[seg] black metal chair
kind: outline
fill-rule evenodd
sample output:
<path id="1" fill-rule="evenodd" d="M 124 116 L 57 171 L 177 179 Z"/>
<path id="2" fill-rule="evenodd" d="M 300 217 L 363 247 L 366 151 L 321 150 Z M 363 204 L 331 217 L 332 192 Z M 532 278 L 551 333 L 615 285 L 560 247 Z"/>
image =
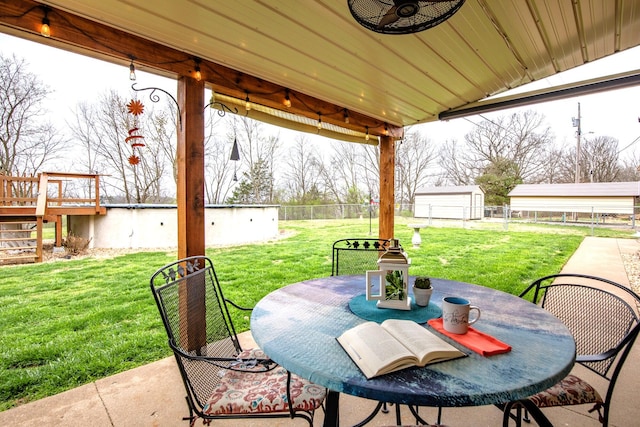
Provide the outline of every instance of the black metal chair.
<path id="1" fill-rule="evenodd" d="M 570 374 L 557 384 L 547 390 L 523 400 L 507 403 L 500 408 L 504 410 L 503 427 L 507 427 L 511 419 L 515 419 L 517 427 L 521 425 L 522 413 L 524 408 L 524 421 L 529 422 L 529 415 L 541 426 L 551 426 L 551 423 L 540 408 L 585 404 L 593 405 L 588 413 L 597 412 L 601 423 L 604 427 L 608 426 L 611 402 L 616 381 L 640 330 L 640 319 L 637 311 L 640 306 L 640 297 L 627 287 L 606 279 L 582 274 L 557 274 L 541 278 L 532 283 L 521 295 L 551 312 L 565 323 L 572 333 L 576 341 L 577 351 L 576 361 L 608 382 L 604 400 L 595 388 L 574 374 Z"/>
<path id="2" fill-rule="evenodd" d="M 363 274 L 368 270 L 378 270 L 377 262 L 381 254 L 384 253 L 389 246 L 390 241 L 387 239 L 363 238 L 340 239 L 333 243 L 332 252 L 332 276 Z"/>
<path id="3" fill-rule="evenodd" d="M 211 260 L 203 256 L 195 256 L 173 262 L 161 268 L 151 276 L 150 284 L 168 336 L 168 343 L 173 351 L 184 383 L 190 416 L 185 418 L 193 426 L 198 417 L 205 420 L 254 417 L 271 418 L 302 417 L 312 426 L 314 411 L 323 404 L 327 390 L 290 373 L 271 360 L 259 349 L 242 350 L 229 312 L 228 303 L 242 309 L 224 298 L 222 291 Z"/>

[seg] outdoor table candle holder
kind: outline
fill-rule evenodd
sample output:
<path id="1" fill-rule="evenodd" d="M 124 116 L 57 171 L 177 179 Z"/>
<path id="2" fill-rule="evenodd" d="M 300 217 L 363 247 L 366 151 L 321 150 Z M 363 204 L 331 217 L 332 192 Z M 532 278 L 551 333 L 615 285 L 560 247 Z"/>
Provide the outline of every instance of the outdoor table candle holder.
<path id="1" fill-rule="evenodd" d="M 411 310 L 411 299 L 408 292 L 408 284 L 410 260 L 402 249 L 397 239 L 391 239 L 389 249 L 381 255 L 378 261 L 378 270 L 366 271 L 366 300 L 377 300 L 376 304 L 378 308 L 386 308 L 404 310 Z"/>

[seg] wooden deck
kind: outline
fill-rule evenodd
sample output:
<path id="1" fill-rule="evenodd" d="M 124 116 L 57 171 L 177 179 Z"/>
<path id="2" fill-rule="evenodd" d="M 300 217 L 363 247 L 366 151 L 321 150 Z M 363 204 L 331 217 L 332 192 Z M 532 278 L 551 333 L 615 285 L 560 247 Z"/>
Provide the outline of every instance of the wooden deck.
<path id="1" fill-rule="evenodd" d="M 43 223 L 55 222 L 55 246 L 62 246 L 62 217 L 66 215 L 106 215 L 106 208 L 100 205 L 100 190 L 99 175 L 51 172 L 44 172 L 32 177 L 20 177 L 0 175 L 0 263 L 42 262 L 42 235 Z"/>

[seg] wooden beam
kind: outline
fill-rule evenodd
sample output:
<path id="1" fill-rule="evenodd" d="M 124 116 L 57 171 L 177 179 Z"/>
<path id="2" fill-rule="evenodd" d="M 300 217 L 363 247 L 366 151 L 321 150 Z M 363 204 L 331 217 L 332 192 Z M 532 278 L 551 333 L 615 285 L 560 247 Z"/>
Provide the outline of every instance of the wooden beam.
<path id="1" fill-rule="evenodd" d="M 178 129 L 177 158 L 178 252 L 178 258 L 205 254 L 205 233 L 204 220 L 205 214 L 204 191 L 204 88 L 204 82 L 188 77 L 183 77 L 178 80 L 178 102 L 181 112 L 182 129 Z"/>
<path id="2" fill-rule="evenodd" d="M 204 191 L 204 82 L 188 77 L 181 77 L 178 81 L 178 104 L 180 108 L 182 127 L 178 129 L 177 159 L 177 179 L 178 259 L 199 255 L 205 255 L 205 231 L 204 220 L 205 214 Z M 181 330 L 186 331 L 186 336 L 180 336 L 181 345 L 192 351 L 200 349 L 206 342 L 206 281 L 203 277 L 208 273 L 204 270 L 198 274 L 190 275 L 179 287 L 179 297 Z"/>
<path id="3" fill-rule="evenodd" d="M 46 214 L 47 202 L 48 177 L 47 174 L 41 174 L 40 177 L 38 194 L 35 214 L 40 217 Z"/>
<path id="4" fill-rule="evenodd" d="M 395 143 L 392 137 L 381 137 L 379 146 L 380 154 L 380 193 L 379 216 L 379 239 L 390 239 L 394 237 L 394 204 L 395 202 L 394 195 Z"/>
<path id="5" fill-rule="evenodd" d="M 41 43 L 127 66 L 132 58 L 137 66 L 143 66 L 156 73 L 177 78 L 186 76 L 195 77 L 195 67 L 198 60 L 203 80 L 216 92 L 244 100 L 248 95 L 251 102 L 317 120 L 320 113 L 323 122 L 365 133 L 367 129 L 371 136 L 383 136 L 387 134 L 397 139 L 403 137 L 403 128 L 350 110 L 345 107 L 325 101 L 242 72 L 237 71 L 214 62 L 216 58 L 197 58 L 191 53 L 175 49 L 141 37 L 71 13 L 63 10 L 49 7 L 48 18 L 51 24 L 51 35 L 48 39 L 39 34 L 44 14 L 41 3 L 31 0 L 0 0 L 0 30 Z M 285 107 L 283 103 L 288 92 L 292 107 Z M 349 123 L 345 123 L 344 113 L 348 109 Z"/>

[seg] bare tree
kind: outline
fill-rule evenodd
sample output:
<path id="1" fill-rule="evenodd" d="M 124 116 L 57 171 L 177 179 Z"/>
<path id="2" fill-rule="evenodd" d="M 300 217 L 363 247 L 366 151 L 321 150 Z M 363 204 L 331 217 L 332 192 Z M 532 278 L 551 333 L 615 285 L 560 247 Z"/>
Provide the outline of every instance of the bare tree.
<path id="1" fill-rule="evenodd" d="M 464 152 L 464 147 L 461 147 L 457 140 L 447 140 L 441 147 L 439 151 L 439 164 L 444 174 L 446 181 L 453 185 L 469 185 L 473 183 L 476 177 L 480 172 L 474 163 L 465 161 L 460 161 L 462 152 Z"/>
<path id="2" fill-rule="evenodd" d="M 0 55 L 0 173 L 16 175 L 35 175 L 46 164 L 63 155 L 61 151 L 66 141 L 61 137 L 51 123 L 46 120 L 46 112 L 41 106 L 41 100 L 51 92 L 34 74 L 28 71 L 25 61 L 15 56 L 7 57 Z"/>
<path id="3" fill-rule="evenodd" d="M 318 187 L 320 163 L 319 156 L 315 149 L 304 136 L 298 136 L 293 146 L 289 151 L 285 161 L 285 171 L 284 176 L 289 198 L 289 202 L 293 202 L 301 204 L 309 204 L 316 200 L 318 196 Z"/>
<path id="4" fill-rule="evenodd" d="M 608 136 L 600 136 L 595 138 L 585 139 L 580 158 L 581 163 L 580 167 L 581 177 L 581 182 L 610 182 L 619 180 L 620 170 L 618 151 L 618 140 Z"/>
<path id="5" fill-rule="evenodd" d="M 82 161 L 86 167 L 94 168 L 106 176 L 100 181 L 104 184 L 103 191 L 104 196 L 113 201 L 123 201 L 127 203 L 147 203 L 163 201 L 170 196 L 165 190 L 164 179 L 171 165 L 165 154 L 166 147 L 172 145 L 168 140 L 174 135 L 175 125 L 166 112 L 155 114 L 152 109 L 146 109 L 137 124 L 144 139 L 145 146 L 135 153 L 140 163 L 132 162 L 134 153 L 130 145 L 126 143 L 126 139 L 134 125 L 134 121 L 126 106 L 129 101 L 123 98 L 114 91 L 110 91 L 99 98 L 98 102 L 92 106 L 82 105 L 76 111 L 76 121 L 72 126 L 72 132 L 79 138 L 86 156 L 94 155 L 94 161 L 86 157 Z"/>
<path id="6" fill-rule="evenodd" d="M 407 132 L 405 138 L 396 144 L 396 181 L 398 184 L 396 187 L 396 200 L 401 203 L 405 203 L 413 204 L 416 191 L 419 187 L 425 186 L 435 176 L 434 171 L 430 170 L 430 166 L 435 163 L 436 157 L 436 152 L 431 141 L 423 136 L 417 131 Z"/>
<path id="7" fill-rule="evenodd" d="M 440 159 L 441 167 L 445 170 L 448 180 L 455 184 L 472 184 L 477 177 L 481 175 L 489 164 L 499 161 L 507 160 L 513 162 L 517 167 L 521 179 L 525 182 L 535 182 L 540 180 L 543 174 L 547 157 L 545 156 L 554 140 L 549 127 L 543 126 L 544 116 L 532 110 L 523 112 L 500 117 L 491 120 L 485 119 L 466 135 L 464 146 L 460 147 L 456 142 L 450 142 L 444 145 L 440 153 Z"/>
<path id="8" fill-rule="evenodd" d="M 136 176 L 136 186 L 140 200 L 146 203 L 154 203 L 167 202 L 175 200 L 175 180 L 167 180 L 168 171 L 175 171 L 175 157 L 169 157 L 167 153 L 176 152 L 176 122 L 170 118 L 176 116 L 164 110 L 157 111 L 150 111 L 143 127 L 146 133 L 145 138 L 146 144 L 143 150 L 139 153 L 140 162 Z M 169 147 L 174 147 L 172 152 Z M 171 184 L 171 189 L 166 188 Z"/>
<path id="9" fill-rule="evenodd" d="M 357 144 L 342 142 L 338 142 L 331 145 L 332 153 L 328 158 L 323 161 L 319 171 L 326 193 L 339 204 L 350 203 L 348 204 L 361 203 L 369 192 L 378 187 L 371 187 L 367 188 L 367 168 L 365 165 L 365 152 L 366 148 L 361 145 Z"/>
<path id="10" fill-rule="evenodd" d="M 76 157 L 75 164 L 78 169 L 77 172 L 92 173 L 97 173 L 101 170 L 105 170 L 101 166 L 100 160 L 94 142 L 99 134 L 96 128 L 97 121 L 95 108 L 91 105 L 85 102 L 77 105 L 74 118 L 75 122 L 71 123 L 67 122 L 67 125 L 70 130 L 73 137 L 72 144 L 75 147 L 74 152 L 82 154 Z M 94 187 L 91 182 L 87 182 L 84 188 L 79 190 L 87 197 L 93 197 Z M 105 183 L 101 181 L 103 187 Z"/>
<path id="11" fill-rule="evenodd" d="M 635 152 L 627 156 L 621 163 L 620 181 L 625 182 L 640 181 L 640 150 L 636 150 Z"/>
<path id="12" fill-rule="evenodd" d="M 223 126 L 226 127 L 226 121 L 222 119 L 220 113 L 211 114 L 207 124 L 207 130 L 205 138 L 205 172 L 206 176 L 205 187 L 206 196 L 209 203 L 220 204 L 224 203 L 228 198 L 233 185 L 237 179 L 237 163 L 240 161 L 231 161 L 231 154 L 234 142 L 237 138 L 233 131 L 222 136 L 218 132 Z"/>
<path id="13" fill-rule="evenodd" d="M 543 170 L 541 174 L 541 178 L 534 183 L 544 183 L 548 184 L 572 182 L 573 177 L 573 173 L 567 175 L 567 171 L 563 166 L 567 155 L 564 150 L 557 148 L 551 148 L 545 156 L 546 160 Z"/>
<path id="14" fill-rule="evenodd" d="M 367 145 L 358 145 L 357 147 L 361 153 L 361 160 L 359 164 L 359 168 L 363 173 L 359 175 L 360 181 L 363 181 L 369 193 L 368 195 L 375 199 L 379 199 L 380 177 L 380 153 L 379 146 Z"/>
<path id="15" fill-rule="evenodd" d="M 151 128 L 152 138 L 163 158 L 165 158 L 171 166 L 173 178 L 173 183 L 177 184 L 177 142 L 176 131 L 179 126 L 177 108 L 175 104 L 171 102 L 167 102 L 160 111 L 153 110 L 153 127 Z"/>
<path id="16" fill-rule="evenodd" d="M 624 180 L 621 175 L 622 165 L 619 159 L 618 140 L 608 136 L 601 136 L 582 140 L 580 151 L 579 168 L 579 182 L 583 183 L 588 182 L 610 182 Z M 560 178 L 559 182 L 570 183 L 576 182 L 575 174 L 576 172 L 576 146 L 565 152 L 562 158 L 562 163 L 558 165 Z"/>

